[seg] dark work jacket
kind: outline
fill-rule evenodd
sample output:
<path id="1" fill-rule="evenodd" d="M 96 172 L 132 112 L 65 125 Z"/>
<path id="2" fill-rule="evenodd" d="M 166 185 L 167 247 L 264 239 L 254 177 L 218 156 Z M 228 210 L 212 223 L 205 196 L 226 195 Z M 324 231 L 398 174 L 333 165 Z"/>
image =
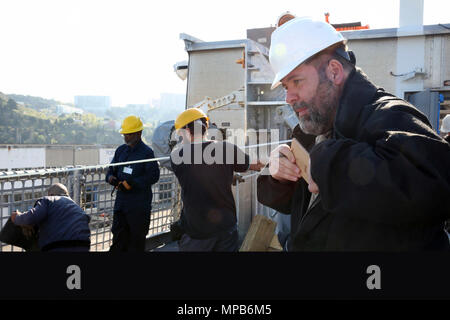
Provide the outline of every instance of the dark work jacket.
<path id="1" fill-rule="evenodd" d="M 319 187 L 320 193 L 308 210 L 311 195 L 306 182 L 302 179 L 294 183 L 283 184 L 267 175 L 258 177 L 258 199 L 261 203 L 291 216 L 291 237 L 288 249 L 292 251 L 400 251 L 449 250 L 449 240 L 444 231 L 444 221 L 450 217 L 450 146 L 433 131 L 425 115 L 410 104 L 373 85 L 360 70 L 355 70 L 350 74 L 341 97 L 334 124 L 332 138 L 315 145 L 310 151 L 312 177 Z"/>
<path id="2" fill-rule="evenodd" d="M 117 190 L 117 194 L 115 203 L 114 210 L 136 210 L 150 212 L 151 209 L 152 195 L 151 185 L 155 183 L 159 180 L 160 172 L 158 164 L 156 161 L 126 165 L 122 165 L 110 167 L 106 176 L 107 183 L 110 176 L 114 176 L 120 181 L 126 181 L 131 185 L 132 189 L 128 191 L 123 191 Z M 143 142 L 141 140 L 133 149 L 124 143 L 116 149 L 115 154 L 111 163 L 116 163 L 134 161 L 154 158 L 153 150 Z M 131 175 L 123 171 L 126 166 L 132 169 Z"/>
<path id="3" fill-rule="evenodd" d="M 72 241 L 76 240 L 89 242 L 90 236 L 89 222 L 90 218 L 71 198 L 64 196 L 47 196 L 38 200 L 33 208 L 21 215 L 17 215 L 14 223 L 17 225 L 30 225 L 39 227 L 39 247 L 42 248 L 52 243 L 63 241 Z"/>
<path id="4" fill-rule="evenodd" d="M 201 143 L 192 143 L 180 144 L 174 148 L 171 154 L 171 166 L 181 186 L 181 196 L 183 203 L 183 209 L 181 221 L 183 228 L 190 237 L 196 239 L 205 239 L 214 237 L 228 232 L 235 227 L 237 222 L 235 200 L 231 188 L 233 181 L 234 172 L 244 172 L 249 169 L 250 159 L 248 155 L 236 145 L 225 141 L 205 141 Z"/>

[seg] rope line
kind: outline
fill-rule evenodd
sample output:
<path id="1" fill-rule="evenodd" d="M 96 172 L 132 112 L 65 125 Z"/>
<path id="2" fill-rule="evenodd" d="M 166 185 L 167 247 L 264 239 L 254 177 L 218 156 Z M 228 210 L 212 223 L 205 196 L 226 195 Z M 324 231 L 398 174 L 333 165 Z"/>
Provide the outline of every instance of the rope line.
<path id="1" fill-rule="evenodd" d="M 141 163 L 152 162 L 156 161 L 169 160 L 171 157 L 167 156 L 163 157 L 148 159 L 138 160 L 125 162 L 105 164 L 100 165 L 88 166 L 78 166 L 74 168 L 66 168 L 44 169 L 35 170 L 32 172 L 28 172 L 22 173 L 22 171 L 12 171 L 11 173 L 7 172 L 0 172 L 0 179 L 25 177 L 29 176 L 40 175 L 52 174 L 56 173 L 67 172 L 67 173 L 72 172 L 83 170 L 90 170 L 101 169 L 107 167 L 112 167 L 121 165 L 125 165 Z M 265 143 L 247 146 L 238 146 L 243 149 L 247 149 L 277 144 L 288 143 L 292 141 L 293 140 L 285 140 L 267 143 Z M 245 178 L 250 176 L 249 174 Z"/>

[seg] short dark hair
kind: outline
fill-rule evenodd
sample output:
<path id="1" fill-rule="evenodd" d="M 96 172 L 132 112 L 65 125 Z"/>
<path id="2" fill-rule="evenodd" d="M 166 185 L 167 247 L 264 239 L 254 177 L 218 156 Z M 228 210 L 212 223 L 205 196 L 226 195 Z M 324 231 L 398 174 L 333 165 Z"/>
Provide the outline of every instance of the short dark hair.
<path id="1" fill-rule="evenodd" d="M 60 183 L 56 183 L 49 187 L 48 191 L 48 195 L 51 196 L 69 196 L 66 186 Z"/>
<path id="2" fill-rule="evenodd" d="M 355 68 L 354 61 L 352 61 L 353 53 L 347 50 L 347 45 L 341 42 L 327 48 L 327 49 L 323 50 L 304 61 L 304 64 L 311 64 L 315 67 L 317 71 L 324 69 L 324 63 L 326 62 L 321 59 L 324 55 L 324 54 L 328 54 L 331 58 L 336 60 L 341 63 L 345 71 L 350 71 Z"/>
<path id="3" fill-rule="evenodd" d="M 184 127 L 184 129 L 188 129 L 191 134 L 193 135 L 198 129 L 197 124 L 198 126 L 198 122 L 194 121 L 192 121 Z M 201 118 L 202 125 L 201 126 L 202 136 L 206 134 L 205 133 L 207 129 L 207 122 L 205 118 Z"/>

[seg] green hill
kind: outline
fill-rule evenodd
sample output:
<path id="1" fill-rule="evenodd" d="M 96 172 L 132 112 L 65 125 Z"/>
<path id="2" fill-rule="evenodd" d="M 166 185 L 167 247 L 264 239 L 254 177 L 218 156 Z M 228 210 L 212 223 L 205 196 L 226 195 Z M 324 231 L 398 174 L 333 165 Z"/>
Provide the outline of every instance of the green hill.
<path id="1" fill-rule="evenodd" d="M 64 103 L 51 99 L 45 99 L 45 98 L 26 95 L 10 94 L 8 94 L 8 97 L 16 101 L 24 104 L 24 106 L 38 110 L 48 109 L 52 109 L 55 110 L 57 106 L 62 104 L 69 105 L 71 104 Z"/>
<path id="2" fill-rule="evenodd" d="M 81 115 L 77 114 L 56 116 L 48 112 L 44 113 L 36 110 L 44 109 L 48 109 L 54 106 L 53 100 L 48 100 L 41 98 L 32 97 L 25 102 L 25 106 L 17 104 L 15 100 L 10 97 L 0 93 L 0 144 L 119 144 L 123 143 L 123 139 L 119 133 L 114 129 L 104 125 L 103 119 L 99 118 L 92 114 L 87 114 Z"/>

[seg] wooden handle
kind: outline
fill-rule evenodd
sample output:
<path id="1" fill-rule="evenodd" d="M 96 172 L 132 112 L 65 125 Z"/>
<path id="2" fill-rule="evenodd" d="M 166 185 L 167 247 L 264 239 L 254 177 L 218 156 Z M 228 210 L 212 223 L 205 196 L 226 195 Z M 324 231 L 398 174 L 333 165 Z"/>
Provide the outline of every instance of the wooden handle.
<path id="1" fill-rule="evenodd" d="M 301 171 L 301 175 L 305 180 L 307 183 L 309 180 L 308 171 L 309 163 L 310 159 L 309 154 L 307 151 L 300 143 L 297 139 L 293 138 L 292 141 L 291 146 L 291 150 L 293 153 L 296 160 L 296 164 Z"/>

